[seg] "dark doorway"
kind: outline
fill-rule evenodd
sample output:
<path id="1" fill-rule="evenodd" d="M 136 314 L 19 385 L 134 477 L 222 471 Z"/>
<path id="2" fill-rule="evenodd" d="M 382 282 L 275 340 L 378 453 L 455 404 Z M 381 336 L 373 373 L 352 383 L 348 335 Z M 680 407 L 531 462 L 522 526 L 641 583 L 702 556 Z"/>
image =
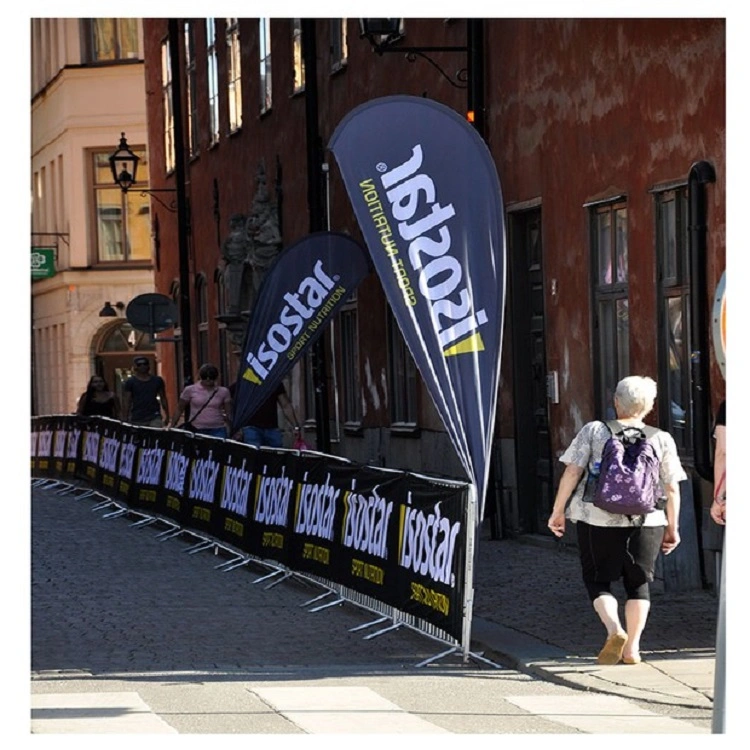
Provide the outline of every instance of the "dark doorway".
<path id="1" fill-rule="evenodd" d="M 549 431 L 545 334 L 544 285 L 541 221 L 541 207 L 509 213 L 509 222 L 512 322 L 516 464 L 517 478 L 517 533 L 531 533 L 544 531 L 553 500 L 552 493 L 553 479 Z"/>

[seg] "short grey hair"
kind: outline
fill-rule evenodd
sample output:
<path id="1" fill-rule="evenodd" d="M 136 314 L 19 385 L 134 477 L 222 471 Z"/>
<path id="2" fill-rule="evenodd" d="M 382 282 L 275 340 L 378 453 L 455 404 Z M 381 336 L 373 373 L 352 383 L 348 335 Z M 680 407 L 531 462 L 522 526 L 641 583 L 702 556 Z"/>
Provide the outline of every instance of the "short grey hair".
<path id="1" fill-rule="evenodd" d="M 618 382 L 614 396 L 623 412 L 622 416 L 635 417 L 641 417 L 647 415 L 653 408 L 657 393 L 657 384 L 652 378 L 645 376 L 628 376 Z"/>

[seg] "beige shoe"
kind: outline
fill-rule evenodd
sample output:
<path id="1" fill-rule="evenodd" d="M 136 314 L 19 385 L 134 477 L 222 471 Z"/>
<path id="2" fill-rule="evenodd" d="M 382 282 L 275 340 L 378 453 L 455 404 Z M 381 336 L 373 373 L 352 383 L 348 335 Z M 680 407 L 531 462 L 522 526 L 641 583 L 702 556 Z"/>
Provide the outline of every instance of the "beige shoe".
<path id="1" fill-rule="evenodd" d="M 597 659 L 598 663 L 604 665 L 615 665 L 621 661 L 623 651 L 628 639 L 627 634 L 623 633 L 616 633 L 608 637 L 603 647 L 599 653 Z"/>
<path id="2" fill-rule="evenodd" d="M 622 657 L 622 661 L 624 664 L 633 665 L 641 663 L 642 659 L 640 655 L 636 655 L 628 657 Z"/>

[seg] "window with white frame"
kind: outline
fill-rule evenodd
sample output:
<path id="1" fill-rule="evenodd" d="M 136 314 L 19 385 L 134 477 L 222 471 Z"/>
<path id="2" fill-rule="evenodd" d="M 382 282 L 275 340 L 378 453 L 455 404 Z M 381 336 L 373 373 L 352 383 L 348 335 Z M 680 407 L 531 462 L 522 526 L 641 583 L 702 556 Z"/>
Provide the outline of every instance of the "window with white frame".
<path id="1" fill-rule="evenodd" d="M 629 335 L 627 207 L 623 201 L 595 206 L 591 210 L 591 228 L 593 271 L 594 326 L 595 334 L 594 345 L 598 410 L 602 418 L 615 418 L 613 398 L 617 382 L 629 374 Z"/>
<path id="2" fill-rule="evenodd" d="M 188 141 L 189 157 L 195 156 L 199 150 L 199 137 L 197 103 L 196 69 L 195 46 L 195 29 L 193 20 L 186 20 L 184 26 L 186 98 Z"/>
<path id="3" fill-rule="evenodd" d="M 660 423 L 674 438 L 681 456 L 692 455 L 691 361 L 690 356 L 690 274 L 687 187 L 682 186 L 655 193 L 657 267 L 659 390 Z"/>
<path id="4" fill-rule="evenodd" d="M 85 37 L 85 52 L 88 62 L 106 62 L 138 58 L 138 18 L 92 18 L 84 19 Z"/>
<path id="5" fill-rule="evenodd" d="M 298 93 L 304 90 L 305 86 L 305 71 L 302 44 L 302 27 L 300 18 L 292 18 L 292 43 L 293 65 L 294 80 L 293 85 L 293 93 Z"/>
<path id="6" fill-rule="evenodd" d="M 272 104 L 272 81 L 271 58 L 270 18 L 261 18 L 259 21 L 259 57 L 260 79 L 260 114 L 270 111 Z"/>
<path id="7" fill-rule="evenodd" d="M 341 69 L 347 65 L 348 61 L 347 19 L 331 19 L 330 24 L 330 38 L 331 70 L 336 71 Z"/>
<path id="8" fill-rule="evenodd" d="M 388 306 L 386 313 L 386 324 L 388 355 L 389 409 L 392 428 L 417 428 L 417 406 L 418 402 L 417 379 L 417 368 L 405 342 L 395 318 Z"/>
<path id="9" fill-rule="evenodd" d="M 170 52 L 170 46 L 168 41 L 164 41 L 161 46 L 162 99 L 164 117 L 163 126 L 165 161 L 165 171 L 169 173 L 175 169 L 175 146 L 173 100 L 172 91 L 172 76 Z"/>
<path id="10" fill-rule="evenodd" d="M 241 75 L 241 51 L 238 18 L 226 18 L 227 69 L 227 78 L 229 131 L 234 132 L 242 126 L 242 98 Z"/>
<path id="11" fill-rule="evenodd" d="M 118 185 L 113 184 L 108 152 L 93 152 L 93 180 L 94 206 L 96 221 L 96 262 L 101 263 L 151 262 L 151 241 L 150 208 L 148 196 L 142 196 L 140 189 L 148 188 L 148 183 L 139 179 L 128 192 L 123 192 Z M 146 151 L 144 147 L 132 147 L 133 152 L 140 158 L 138 176 L 148 174 L 148 165 Z"/>
<path id="12" fill-rule="evenodd" d="M 209 125 L 210 129 L 209 140 L 211 146 L 219 142 L 219 91 L 218 62 L 216 42 L 216 29 L 215 18 L 206 18 L 207 70 L 208 101 L 209 113 Z"/>

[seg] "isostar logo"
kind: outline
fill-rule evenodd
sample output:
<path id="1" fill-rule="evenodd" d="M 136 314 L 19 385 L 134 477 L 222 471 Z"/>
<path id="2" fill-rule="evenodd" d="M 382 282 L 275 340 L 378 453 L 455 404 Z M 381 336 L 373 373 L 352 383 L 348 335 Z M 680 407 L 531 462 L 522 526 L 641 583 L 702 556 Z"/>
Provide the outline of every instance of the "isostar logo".
<path id="1" fill-rule="evenodd" d="M 444 357 L 485 350 L 480 327 L 488 322 L 485 309 L 474 310 L 472 296 L 464 278 L 464 270 L 458 259 L 450 252 L 452 243 L 449 221 L 456 215 L 452 203 L 444 206 L 439 203 L 434 183 L 430 176 L 419 171 L 423 161 L 422 145 L 416 144 L 407 162 L 391 169 L 381 162 L 376 166 L 400 236 L 408 245 L 407 253 L 410 266 L 418 275 L 418 289 L 427 302 Z M 391 255 L 400 288 L 413 293 L 413 287 L 404 276 L 403 260 L 397 260 Z M 382 219 L 372 215 L 382 239 Z M 366 197 L 368 204 L 374 203 Z"/>
<path id="2" fill-rule="evenodd" d="M 282 354 L 291 361 L 308 342 L 317 329 L 321 326 L 336 304 L 347 293 L 344 287 L 336 284 L 339 276 L 331 276 L 324 271 L 322 260 L 318 260 L 313 269 L 313 274 L 302 279 L 296 291 L 284 294 L 283 299 L 288 303 L 282 308 L 278 321 L 271 325 L 256 351 L 249 350 L 246 356 L 247 367 L 243 374 L 244 378 L 257 385 L 262 384 Z"/>

